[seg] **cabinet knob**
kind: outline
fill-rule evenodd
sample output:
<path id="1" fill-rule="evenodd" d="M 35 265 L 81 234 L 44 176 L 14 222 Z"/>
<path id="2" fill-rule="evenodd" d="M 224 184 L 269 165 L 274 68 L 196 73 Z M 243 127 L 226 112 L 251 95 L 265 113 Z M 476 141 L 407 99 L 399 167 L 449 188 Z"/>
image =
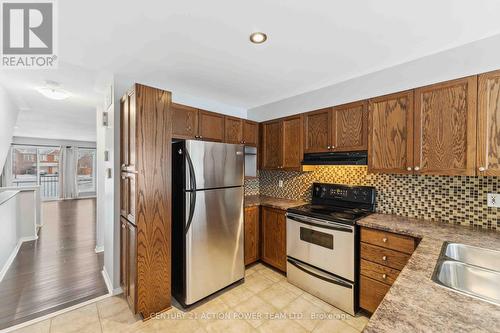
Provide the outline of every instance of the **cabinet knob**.
<path id="1" fill-rule="evenodd" d="M 482 172 L 486 171 L 486 168 L 484 167 L 479 167 L 479 171 Z"/>
<path id="2" fill-rule="evenodd" d="M 327 149 L 330 150 L 331 148 L 331 146 L 327 146 Z"/>
<path id="3" fill-rule="evenodd" d="M 384 280 L 388 277 L 387 276 L 386 274 L 383 274 L 382 277 Z"/>
<path id="4" fill-rule="evenodd" d="M 388 240 L 385 236 L 382 240 L 385 244 Z"/>
<path id="5" fill-rule="evenodd" d="M 383 256 L 382 259 L 383 261 L 387 261 L 387 256 Z"/>
<path id="6" fill-rule="evenodd" d="M 412 167 L 407 167 L 408 172 L 409 171 L 412 171 L 413 170 Z"/>
<path id="7" fill-rule="evenodd" d="M 415 171 L 419 171 L 420 169 L 419 165 L 418 167 L 417 165 L 414 169 Z"/>
<path id="8" fill-rule="evenodd" d="M 332 144 L 331 149 L 335 149 L 335 146 L 333 145 Z"/>

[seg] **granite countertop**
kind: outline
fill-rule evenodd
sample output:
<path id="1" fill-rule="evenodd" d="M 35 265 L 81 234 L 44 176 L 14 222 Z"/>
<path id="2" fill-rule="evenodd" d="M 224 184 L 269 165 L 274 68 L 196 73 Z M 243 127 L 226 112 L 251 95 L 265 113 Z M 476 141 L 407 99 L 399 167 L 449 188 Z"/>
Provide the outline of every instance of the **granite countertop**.
<path id="1" fill-rule="evenodd" d="M 13 190 L 3 190 L 5 191 L 0 191 L 0 205 L 4 203 L 13 197 L 18 193 L 21 191 Z"/>
<path id="2" fill-rule="evenodd" d="M 500 250 L 500 232 L 489 230 L 479 230 L 466 227 L 383 214 L 374 214 L 358 221 L 358 225 L 421 238 L 421 241 L 405 267 L 371 318 L 364 332 L 492 332 L 498 332 L 498 326 L 500 322 L 500 307 L 447 289 L 433 282 L 431 278 L 444 241 L 457 242 L 496 250 Z"/>
<path id="3" fill-rule="evenodd" d="M 289 199 L 277 198 L 266 196 L 253 195 L 251 196 L 245 196 L 244 205 L 246 207 L 259 206 L 264 206 L 279 209 L 285 210 L 289 208 L 301 205 L 308 203 L 301 200 L 293 200 Z"/>

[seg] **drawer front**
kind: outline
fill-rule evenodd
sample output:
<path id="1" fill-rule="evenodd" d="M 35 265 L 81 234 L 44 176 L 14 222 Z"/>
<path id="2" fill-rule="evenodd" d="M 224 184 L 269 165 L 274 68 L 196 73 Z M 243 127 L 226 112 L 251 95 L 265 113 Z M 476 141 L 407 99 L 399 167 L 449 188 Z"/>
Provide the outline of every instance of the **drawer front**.
<path id="1" fill-rule="evenodd" d="M 370 261 L 399 270 L 401 270 L 406 264 L 410 257 L 410 255 L 396 251 L 365 243 L 361 242 L 361 258 Z"/>
<path id="2" fill-rule="evenodd" d="M 390 288 L 390 286 L 367 277 L 361 275 L 360 280 L 360 307 L 372 313 L 376 310 L 378 306 Z"/>
<path id="3" fill-rule="evenodd" d="M 415 248 L 415 240 L 413 237 L 401 235 L 383 231 L 367 228 L 361 228 L 361 241 L 367 243 L 390 249 L 402 252 L 409 254 L 412 254 Z"/>
<path id="4" fill-rule="evenodd" d="M 361 274 L 365 276 L 386 284 L 388 285 L 392 285 L 397 277 L 401 271 L 391 268 L 375 263 L 362 259 L 361 260 Z"/>

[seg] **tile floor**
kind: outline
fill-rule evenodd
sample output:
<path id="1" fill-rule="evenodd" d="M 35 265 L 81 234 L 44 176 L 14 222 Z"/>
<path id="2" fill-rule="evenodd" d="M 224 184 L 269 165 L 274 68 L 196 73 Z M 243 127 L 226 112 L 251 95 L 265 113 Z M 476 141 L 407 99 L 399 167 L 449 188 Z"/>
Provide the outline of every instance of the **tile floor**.
<path id="1" fill-rule="evenodd" d="M 118 296 L 108 298 L 17 331 L 16 332 L 58 333 L 63 332 L 178 332 L 200 332 L 270 332 L 274 333 L 285 332 L 361 332 L 369 319 L 362 315 L 353 317 L 308 294 L 288 283 L 284 276 L 261 264 L 257 264 L 247 269 L 245 282 L 219 295 L 188 312 L 181 311 L 177 305 L 167 312 L 145 322 L 132 315 L 124 299 Z"/>

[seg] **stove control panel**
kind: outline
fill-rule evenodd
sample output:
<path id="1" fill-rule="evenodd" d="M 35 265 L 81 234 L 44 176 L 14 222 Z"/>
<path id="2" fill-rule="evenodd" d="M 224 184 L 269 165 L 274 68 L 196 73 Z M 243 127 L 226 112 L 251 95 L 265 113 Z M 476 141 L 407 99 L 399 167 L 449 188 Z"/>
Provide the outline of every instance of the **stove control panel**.
<path id="1" fill-rule="evenodd" d="M 312 197 L 314 202 L 320 201 L 326 203 L 331 203 L 333 204 L 337 201 L 357 203 L 374 204 L 375 202 L 375 187 L 359 186 L 350 186 L 338 184 L 314 183 Z"/>

